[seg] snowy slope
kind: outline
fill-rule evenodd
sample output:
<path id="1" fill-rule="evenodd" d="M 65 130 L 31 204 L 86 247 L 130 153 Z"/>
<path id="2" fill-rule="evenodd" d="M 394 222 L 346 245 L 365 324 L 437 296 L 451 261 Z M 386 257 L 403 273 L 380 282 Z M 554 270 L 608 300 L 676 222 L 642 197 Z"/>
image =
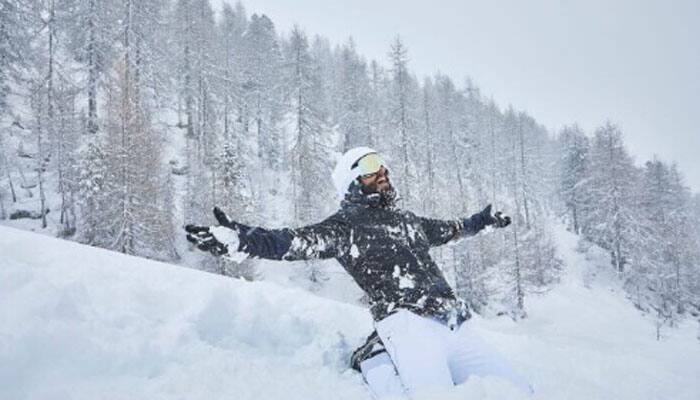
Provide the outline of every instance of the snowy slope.
<path id="1" fill-rule="evenodd" d="M 348 355 L 372 328 L 368 313 L 363 309 L 271 283 L 238 281 L 188 269 L 119 254 L 0 226 L 0 399 L 369 399 L 359 375 L 346 367 Z M 563 230 L 558 233 L 562 253 L 569 267 L 563 283 L 545 296 L 528 298 L 529 318 L 516 324 L 508 319 L 473 319 L 470 324 L 506 354 L 532 381 L 541 399 L 700 399 L 700 341 L 696 340 L 697 326 L 689 324 L 665 333 L 663 341 L 656 341 L 653 323 L 640 316 L 616 288 L 599 285 L 593 275 L 600 261 L 574 252 L 576 238 Z M 430 398 L 451 399 L 495 399 L 518 398 L 518 394 L 502 382 L 492 379 L 473 379 L 448 393 L 434 393 Z"/>

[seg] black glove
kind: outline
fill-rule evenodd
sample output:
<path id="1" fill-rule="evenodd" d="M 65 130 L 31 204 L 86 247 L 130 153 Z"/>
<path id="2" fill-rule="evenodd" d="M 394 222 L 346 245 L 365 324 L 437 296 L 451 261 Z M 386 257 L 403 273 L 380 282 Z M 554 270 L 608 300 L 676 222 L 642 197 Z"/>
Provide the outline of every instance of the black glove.
<path id="1" fill-rule="evenodd" d="M 218 256 L 229 254 L 228 243 L 223 243 L 218 240 L 211 230 L 217 226 L 206 226 L 188 225 L 184 228 L 187 232 L 187 240 L 196 245 L 199 250 L 211 252 L 213 255 Z M 216 206 L 213 211 L 219 225 L 232 230 L 237 234 L 241 232 L 250 229 L 246 226 L 238 223 L 228 218 L 224 212 Z M 237 247 L 233 252 L 238 251 Z"/>
<path id="2" fill-rule="evenodd" d="M 184 229 L 188 232 L 186 236 L 188 241 L 196 245 L 197 248 L 203 251 L 208 251 L 217 257 L 228 253 L 227 246 L 217 240 L 215 236 L 210 231 L 210 227 L 206 226 L 186 225 Z"/>
<path id="3" fill-rule="evenodd" d="M 482 217 L 484 220 L 485 225 L 493 225 L 497 228 L 502 228 L 508 226 L 511 222 L 511 218 L 508 216 L 503 214 L 499 211 L 492 215 L 491 214 L 492 205 L 490 203 L 481 213 Z"/>

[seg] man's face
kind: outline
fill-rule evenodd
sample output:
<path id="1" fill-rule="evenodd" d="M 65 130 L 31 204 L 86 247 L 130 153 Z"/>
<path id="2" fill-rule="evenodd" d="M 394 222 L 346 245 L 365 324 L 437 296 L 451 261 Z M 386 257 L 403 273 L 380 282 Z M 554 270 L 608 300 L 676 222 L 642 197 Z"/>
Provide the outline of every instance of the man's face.
<path id="1" fill-rule="evenodd" d="M 372 193 L 380 193 L 388 191 L 392 188 L 388 175 L 388 170 L 382 165 L 377 172 L 360 176 L 359 180 L 362 185 L 363 192 L 367 194 Z"/>

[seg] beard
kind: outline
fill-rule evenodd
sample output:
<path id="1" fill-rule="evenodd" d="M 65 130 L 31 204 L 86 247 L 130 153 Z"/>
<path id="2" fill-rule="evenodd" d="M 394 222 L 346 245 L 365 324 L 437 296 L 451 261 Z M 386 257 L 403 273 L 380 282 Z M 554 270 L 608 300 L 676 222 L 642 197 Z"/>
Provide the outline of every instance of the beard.
<path id="1" fill-rule="evenodd" d="M 395 191 L 390 181 L 387 179 L 380 184 L 375 182 L 370 185 L 361 185 L 361 189 L 364 194 L 372 194 L 376 193 L 381 194 L 392 192 Z"/>
<path id="2" fill-rule="evenodd" d="M 370 185 L 361 185 L 361 191 L 364 195 L 368 195 L 377 199 L 376 205 L 383 207 L 394 207 L 397 199 L 397 192 L 388 179 L 380 184 L 374 183 Z"/>

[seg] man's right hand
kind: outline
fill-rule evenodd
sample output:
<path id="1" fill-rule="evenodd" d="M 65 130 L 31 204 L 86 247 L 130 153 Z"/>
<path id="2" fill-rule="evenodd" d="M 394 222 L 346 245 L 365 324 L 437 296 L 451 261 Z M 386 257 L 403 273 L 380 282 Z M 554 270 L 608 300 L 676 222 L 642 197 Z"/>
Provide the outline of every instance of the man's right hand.
<path id="1" fill-rule="evenodd" d="M 246 227 L 228 218 L 224 212 L 216 206 L 213 212 L 220 226 L 206 226 L 188 225 L 184 227 L 187 232 L 187 240 L 196 245 L 199 250 L 211 252 L 215 256 L 229 255 L 238 252 L 240 242 L 239 238 L 240 230 Z"/>
<path id="2" fill-rule="evenodd" d="M 216 227 L 214 227 L 191 225 L 186 225 L 185 229 L 187 233 L 186 237 L 188 241 L 194 244 L 199 250 L 212 252 L 211 253 L 216 256 L 227 254 L 228 250 L 227 246 L 216 238 L 211 229 Z"/>

